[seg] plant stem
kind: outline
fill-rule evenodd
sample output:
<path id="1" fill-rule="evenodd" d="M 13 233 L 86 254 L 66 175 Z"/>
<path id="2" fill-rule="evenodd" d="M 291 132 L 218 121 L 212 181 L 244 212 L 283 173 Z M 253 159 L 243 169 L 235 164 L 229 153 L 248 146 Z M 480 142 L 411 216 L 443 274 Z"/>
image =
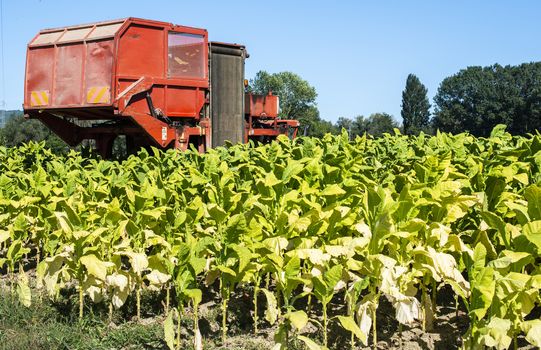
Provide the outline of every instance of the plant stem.
<path id="1" fill-rule="evenodd" d="M 7 270 L 8 282 L 9 290 L 11 299 L 13 300 L 13 295 L 14 291 L 13 284 L 14 274 L 12 271 L 11 267 L 8 266 Z"/>
<path id="2" fill-rule="evenodd" d="M 78 285 L 79 297 L 79 320 L 81 321 L 83 317 L 83 308 L 84 296 L 83 292 L 82 283 L 80 280 Z"/>
<path id="3" fill-rule="evenodd" d="M 166 288 L 166 297 L 165 314 L 167 315 L 169 312 L 170 294 L 170 288 L 169 284 Z"/>
<path id="4" fill-rule="evenodd" d="M 258 304 L 257 306 L 259 289 L 259 285 L 256 281 L 256 285 L 254 289 L 254 295 L 253 299 L 254 307 L 254 318 L 253 316 L 254 324 L 254 334 L 257 335 L 258 331 Z"/>
<path id="5" fill-rule="evenodd" d="M 142 320 L 141 319 L 140 311 L 141 309 L 141 289 L 139 286 L 136 291 L 136 316 L 138 321 Z"/>
<path id="6" fill-rule="evenodd" d="M 402 326 L 403 328 L 402 324 L 399 324 L 399 349 L 401 350 L 403 348 L 402 337 Z"/>
<path id="7" fill-rule="evenodd" d="M 199 333 L 198 314 L 198 304 L 193 303 L 194 315 L 194 349 L 197 349 L 197 338 Z"/>
<path id="8" fill-rule="evenodd" d="M 373 330 L 372 336 L 373 334 L 373 349 L 376 350 L 377 350 L 377 329 L 376 312 L 376 308 L 374 307 L 372 311 L 372 319 L 373 323 L 372 328 L 373 326 L 372 332 Z"/>
<path id="9" fill-rule="evenodd" d="M 349 291 L 347 288 L 345 294 L 344 299 L 346 300 L 347 306 L 347 315 L 353 318 L 354 318 L 355 298 L 355 291 L 353 290 Z M 355 346 L 355 336 L 353 332 L 352 332 L 350 336 L 350 342 L 351 350 L 354 350 Z"/>
<path id="10" fill-rule="evenodd" d="M 432 307 L 434 315 L 436 314 L 436 305 L 437 299 L 436 301 L 437 295 L 437 284 L 435 280 L 432 280 L 432 297 L 431 301 L 432 303 Z"/>
<path id="11" fill-rule="evenodd" d="M 113 304 L 111 300 L 109 303 L 109 324 L 113 323 L 112 322 L 113 314 Z"/>
<path id="12" fill-rule="evenodd" d="M 456 320 L 458 320 L 459 312 L 459 301 L 458 296 L 459 295 L 455 294 L 455 316 Z"/>
<path id="13" fill-rule="evenodd" d="M 422 326 L 422 330 L 425 331 L 426 331 L 427 316 L 426 303 L 426 297 L 427 299 L 426 292 L 426 287 L 421 282 L 422 294 L 421 298 L 422 302 L 422 309 L 423 315 Z"/>
<path id="14" fill-rule="evenodd" d="M 285 348 L 288 349 L 289 345 L 289 334 L 290 324 L 288 320 L 285 327 Z"/>
<path id="15" fill-rule="evenodd" d="M 327 303 L 323 302 L 325 303 L 322 303 L 323 321 L 323 326 L 324 330 L 323 335 L 324 339 L 323 340 L 324 347 L 327 348 L 328 341 L 327 334 L 328 323 L 327 314 Z"/>
<path id="16" fill-rule="evenodd" d="M 180 304 L 179 302 L 178 308 L 178 312 L 177 329 L 177 336 L 176 349 L 179 350 L 180 348 L 181 343 L 180 342 L 181 324 L 182 306 L 181 302 Z"/>
<path id="17" fill-rule="evenodd" d="M 228 301 L 226 297 L 223 296 L 222 299 L 222 344 L 225 344 L 226 340 L 227 332 L 227 305 Z"/>

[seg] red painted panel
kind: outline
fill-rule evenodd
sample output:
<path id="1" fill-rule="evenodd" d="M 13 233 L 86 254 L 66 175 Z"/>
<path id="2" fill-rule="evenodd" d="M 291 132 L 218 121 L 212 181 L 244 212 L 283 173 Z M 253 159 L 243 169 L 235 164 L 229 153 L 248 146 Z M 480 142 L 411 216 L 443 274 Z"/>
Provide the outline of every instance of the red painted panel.
<path id="1" fill-rule="evenodd" d="M 163 85 L 154 85 L 151 92 L 151 96 L 153 103 L 155 107 L 161 109 L 163 113 L 164 113 L 168 112 L 163 109 L 165 105 L 165 89 Z"/>
<path id="2" fill-rule="evenodd" d="M 167 112 L 169 116 L 199 117 L 199 113 L 204 103 L 204 92 L 200 90 L 192 89 L 184 87 L 177 87 L 169 86 L 167 89 Z"/>
<path id="3" fill-rule="evenodd" d="M 107 41 L 89 42 L 87 45 L 85 75 L 85 79 L 83 91 L 83 103 L 86 103 L 86 97 L 90 88 L 110 87 L 109 91 L 112 92 L 113 89 L 111 85 L 112 83 L 111 79 L 112 75 L 113 59 L 113 49 L 114 45 L 113 40 L 105 40 Z M 111 95 L 108 100 L 112 100 Z"/>
<path id="4" fill-rule="evenodd" d="M 123 34 L 119 41 L 118 58 L 118 66 L 117 75 L 124 75 L 141 77 L 142 76 L 156 77 L 160 78 L 165 76 L 165 69 L 164 30 L 161 28 L 155 28 L 137 25 L 132 24 Z"/>
<path id="5" fill-rule="evenodd" d="M 145 94 L 139 94 L 135 96 L 133 96 L 130 100 L 130 104 L 131 108 L 132 108 L 140 113 L 144 113 L 148 114 L 149 112 L 147 103 L 145 99 Z M 118 85 L 118 89 L 121 93 L 123 91 L 132 85 L 135 81 L 136 80 L 119 80 Z M 161 106 L 156 106 L 155 104 L 155 107 L 161 108 Z"/>
<path id="6" fill-rule="evenodd" d="M 115 119 L 123 116 L 132 118 L 139 125 L 162 147 L 171 143 L 174 129 L 163 122 L 150 116 L 145 95 L 147 91 L 151 91 L 152 101 L 166 116 L 192 118 L 199 123 L 200 112 L 205 105 L 209 86 L 208 75 L 208 38 L 206 30 L 172 25 L 168 23 L 131 18 L 108 24 L 98 23 L 82 27 L 61 28 L 52 32 L 68 33 L 69 44 L 55 34 L 55 40 L 48 38 L 51 31 L 40 32 L 28 46 L 25 92 L 25 110 L 38 117 L 37 109 L 55 108 L 59 114 L 83 118 Z M 110 25 L 115 27 L 107 32 L 107 37 L 96 37 L 99 28 Z M 116 103 L 115 98 L 123 91 L 125 97 Z M 111 104 L 111 108 L 89 108 Z M 165 127 L 167 132 L 166 139 L 161 136 Z M 194 132 L 199 136 L 201 131 L 198 127 Z M 168 41 L 170 33 L 173 39 Z"/>
<path id="7" fill-rule="evenodd" d="M 28 49 L 28 58 L 26 70 L 26 87 L 24 104 L 26 108 L 30 108 L 31 91 L 47 91 L 52 92 L 53 84 L 54 52 L 54 47 L 40 47 L 36 48 Z"/>
<path id="8" fill-rule="evenodd" d="M 55 86 L 53 94 L 53 106 L 74 106 L 82 104 L 82 75 L 84 55 L 84 45 L 80 43 L 78 44 L 57 46 L 57 52 L 55 82 Z"/>
<path id="9" fill-rule="evenodd" d="M 255 116 L 260 117 L 260 116 L 269 117 L 278 117 L 279 97 L 274 95 L 261 95 L 245 94 L 245 113 L 251 116 Z"/>

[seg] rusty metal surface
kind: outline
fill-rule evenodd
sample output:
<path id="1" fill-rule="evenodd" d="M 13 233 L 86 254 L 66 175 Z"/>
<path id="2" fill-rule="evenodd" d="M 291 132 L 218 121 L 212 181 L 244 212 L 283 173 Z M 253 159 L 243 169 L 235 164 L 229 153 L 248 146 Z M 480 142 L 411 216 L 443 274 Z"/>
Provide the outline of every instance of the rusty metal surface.
<path id="1" fill-rule="evenodd" d="M 133 18 L 42 30 L 28 44 L 25 84 L 24 111 L 31 117 L 40 119 L 40 114 L 35 112 L 45 110 L 68 118 L 107 119 L 119 122 L 123 120 L 131 121 L 158 146 L 165 147 L 171 144 L 175 131 L 173 127 L 155 118 L 155 111 L 150 111 L 144 96 L 132 94 L 128 104 L 119 109 L 119 98 L 127 88 L 145 76 L 154 83 L 143 90 L 149 94 L 153 105 L 160 114 L 172 118 L 179 118 L 195 125 L 203 113 L 207 100 L 206 95 L 209 87 L 207 58 L 208 54 L 208 36 L 206 30 L 175 25 L 170 23 Z M 180 41 L 169 38 L 179 36 L 185 39 Z M 161 137 L 164 125 L 166 138 Z M 174 63 L 177 69 L 170 69 Z"/>
<path id="2" fill-rule="evenodd" d="M 233 143 L 247 141 L 249 132 L 269 140 L 296 126 L 274 120 L 270 125 L 265 119 L 276 119 L 278 112 L 278 96 L 244 96 L 244 61 L 247 56 L 244 46 L 236 44 L 212 43 L 210 56 L 207 30 L 136 18 L 117 20 L 42 30 L 29 42 L 27 50 L 24 101 L 25 116 L 41 120 L 68 143 L 75 144 L 86 138 L 95 138 L 102 154 L 107 155 L 112 141 L 117 135 L 128 135 L 132 145 L 152 145 L 164 148 L 171 147 L 186 149 L 193 145 L 200 151 L 222 144 L 227 140 Z M 107 121 L 103 126 L 90 128 L 78 125 L 78 120 Z"/>
<path id="3" fill-rule="evenodd" d="M 263 95 L 245 94 L 245 113 L 251 116 L 263 117 L 274 118 L 278 117 L 279 109 L 279 97 L 270 93 L 267 95 Z"/>
<path id="4" fill-rule="evenodd" d="M 97 41 L 81 42 L 77 44 L 62 44 L 47 46 L 29 47 L 27 55 L 24 109 L 28 110 L 38 107 L 32 100 L 32 96 L 41 91 L 48 91 L 50 97 L 47 104 L 39 105 L 40 109 L 46 108 L 87 107 L 97 105 L 110 105 L 112 88 L 113 58 L 114 41 L 112 39 Z M 106 91 L 98 99 L 87 99 L 88 92 L 95 91 Z"/>

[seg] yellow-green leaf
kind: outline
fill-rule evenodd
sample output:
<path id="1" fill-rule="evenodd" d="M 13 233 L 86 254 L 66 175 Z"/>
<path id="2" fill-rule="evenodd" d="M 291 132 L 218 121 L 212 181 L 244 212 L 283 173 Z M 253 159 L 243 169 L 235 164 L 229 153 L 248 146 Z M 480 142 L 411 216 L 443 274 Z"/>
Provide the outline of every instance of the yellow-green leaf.
<path id="1" fill-rule="evenodd" d="M 324 350 L 327 348 L 319 345 L 312 340 L 304 336 L 298 336 L 297 338 L 303 342 L 306 346 L 308 350 Z"/>
<path id="2" fill-rule="evenodd" d="M 17 292 L 19 300 L 24 306 L 29 307 L 31 306 L 31 292 L 30 288 L 28 284 L 28 278 L 26 274 L 27 273 L 21 272 L 19 275 L 17 285 Z"/>
<path id="3" fill-rule="evenodd" d="M 308 318 L 307 314 L 303 311 L 293 311 L 295 312 L 290 312 L 286 317 L 290 320 L 291 324 L 298 330 L 300 331 L 301 330 L 305 327 L 308 322 Z"/>
<path id="4" fill-rule="evenodd" d="M 170 350 L 174 350 L 175 348 L 175 331 L 173 319 L 173 311 L 167 315 L 167 316 L 164 322 L 164 338 L 166 343 Z"/>
<path id="5" fill-rule="evenodd" d="M 339 320 L 343 328 L 351 332 L 352 333 L 364 343 L 366 343 L 367 339 L 367 335 L 362 332 L 362 331 L 351 316 L 338 316 L 338 320 Z"/>
<path id="6" fill-rule="evenodd" d="M 89 274 L 99 279 L 104 281 L 106 279 L 107 271 L 107 267 L 105 263 L 99 259 L 94 255 L 87 255 L 80 258 L 80 262 L 84 265 L 87 270 Z"/>
<path id="7" fill-rule="evenodd" d="M 265 295 L 267 302 L 267 307 L 265 311 L 265 319 L 272 325 L 275 323 L 278 317 L 279 311 L 277 308 L 277 301 L 273 293 L 266 289 L 261 289 L 261 290 Z"/>

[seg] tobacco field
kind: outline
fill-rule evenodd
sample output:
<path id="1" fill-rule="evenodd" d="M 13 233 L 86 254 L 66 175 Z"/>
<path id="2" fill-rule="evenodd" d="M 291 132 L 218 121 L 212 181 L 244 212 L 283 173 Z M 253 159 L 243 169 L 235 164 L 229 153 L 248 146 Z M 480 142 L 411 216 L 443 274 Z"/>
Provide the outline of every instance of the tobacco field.
<path id="1" fill-rule="evenodd" d="M 468 134 L 389 135 L 376 139 L 366 136 L 350 141 L 347 134 L 291 140 L 284 138 L 267 145 L 237 145 L 212 150 L 207 153 L 143 150 L 121 162 L 83 156 L 73 151 L 65 156 L 54 155 L 41 144 L 31 143 L 18 148 L 0 148 L 0 269 L 5 293 L 30 309 L 37 298 L 58 298 L 62 291 L 71 287 L 78 299 L 78 318 L 101 304 L 110 314 L 122 309 L 129 298 L 135 299 L 134 319 L 142 318 L 141 294 L 153 291 L 163 317 L 163 346 L 178 349 L 188 339 L 195 350 L 204 349 L 204 336 L 199 327 L 200 307 L 214 292 L 220 328 L 218 336 L 226 349 L 232 325 L 228 316 L 234 306 L 230 297 L 240 292 L 248 298 L 244 312 L 254 335 L 272 328 L 273 349 L 377 348 L 377 328 L 384 326 L 376 311 L 385 302 L 400 330 L 418 326 L 429 333 L 438 317 L 438 300 L 445 293 L 457 311 L 465 312 L 465 330 L 454 346 L 467 349 L 517 349 L 519 342 L 541 347 L 540 291 L 541 287 L 541 135 L 511 136 L 499 125 L 488 138 L 476 138 Z M 334 341 L 338 330 L 347 336 L 340 345 Z M 182 316 L 194 320 L 187 326 L 180 322 Z"/>

